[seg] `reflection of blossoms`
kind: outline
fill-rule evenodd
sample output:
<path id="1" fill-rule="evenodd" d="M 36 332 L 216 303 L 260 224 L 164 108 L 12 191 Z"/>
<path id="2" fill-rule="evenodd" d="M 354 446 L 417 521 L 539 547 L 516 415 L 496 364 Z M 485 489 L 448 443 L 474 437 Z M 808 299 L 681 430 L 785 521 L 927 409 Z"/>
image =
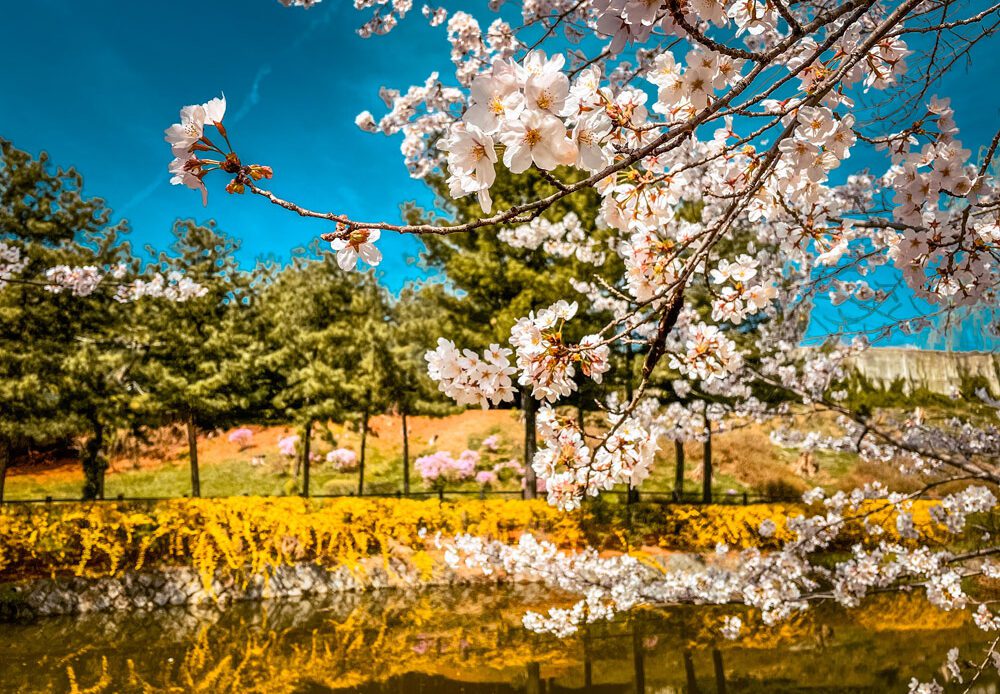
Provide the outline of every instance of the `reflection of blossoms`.
<path id="1" fill-rule="evenodd" d="M 720 631 L 723 637 L 729 640 L 734 640 L 739 638 L 743 626 L 741 617 L 736 616 L 729 616 L 724 618 L 724 622 Z"/>

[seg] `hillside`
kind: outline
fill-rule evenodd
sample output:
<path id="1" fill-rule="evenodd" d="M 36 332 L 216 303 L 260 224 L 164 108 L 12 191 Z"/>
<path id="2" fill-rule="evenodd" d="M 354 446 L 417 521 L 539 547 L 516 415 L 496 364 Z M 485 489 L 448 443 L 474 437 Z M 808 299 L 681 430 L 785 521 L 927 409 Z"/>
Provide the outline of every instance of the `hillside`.
<path id="1" fill-rule="evenodd" d="M 768 436 L 771 426 L 748 425 L 713 436 L 714 486 L 717 494 L 791 495 L 816 485 L 847 489 L 874 479 L 886 480 L 893 473 L 860 463 L 850 454 L 821 452 L 810 455 L 773 445 Z M 296 432 L 289 426 L 250 426 L 254 442 L 244 450 L 227 439 L 232 430 L 211 432 L 198 438 L 203 496 L 257 494 L 282 495 L 299 493 L 301 480 L 296 478 L 294 460 L 280 454 L 277 441 Z M 457 455 L 467 448 L 482 454 L 480 469 L 523 457 L 523 424 L 517 410 L 470 410 L 443 418 L 409 417 L 411 466 L 416 457 L 443 450 Z M 180 430 L 157 432 L 153 445 L 142 449 L 119 444 L 123 452 L 114 457 L 106 481 L 106 496 L 147 497 L 182 496 L 189 493 L 190 481 L 186 442 Z M 83 479 L 79 463 L 73 458 L 12 468 L 6 484 L 7 499 L 78 498 Z M 366 493 L 394 493 L 402 487 L 402 431 L 399 417 L 386 415 L 373 418 L 368 442 L 365 483 Z M 356 494 L 357 472 L 336 472 L 322 458 L 336 446 L 359 451 L 359 433 L 345 426 L 331 424 L 314 432 L 313 447 L 320 457 L 313 467 L 311 488 L 314 494 Z M 652 478 L 642 486 L 646 491 L 673 491 L 674 451 L 669 441 L 662 441 Z M 702 445 L 693 441 L 686 445 L 686 492 L 701 490 Z M 411 468 L 412 489 L 419 492 L 430 489 Z M 496 452 L 482 448 L 483 440 L 495 434 L 499 440 Z M 479 490 L 479 485 L 472 481 L 448 485 L 450 489 Z M 498 488 L 516 492 L 521 486 L 511 478 Z"/>

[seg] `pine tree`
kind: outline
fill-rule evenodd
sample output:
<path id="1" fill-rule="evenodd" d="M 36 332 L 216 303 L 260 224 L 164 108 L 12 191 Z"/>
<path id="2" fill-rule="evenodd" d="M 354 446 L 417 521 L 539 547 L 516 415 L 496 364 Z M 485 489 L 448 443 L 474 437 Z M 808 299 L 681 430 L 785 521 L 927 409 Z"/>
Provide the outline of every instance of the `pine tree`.
<path id="1" fill-rule="evenodd" d="M 310 255 L 299 254 L 262 293 L 262 311 L 268 320 L 267 353 L 261 362 L 277 379 L 272 404 L 276 413 L 295 422 L 300 430 L 300 459 L 303 476 L 302 494 L 310 495 L 311 439 L 316 422 L 362 420 L 361 470 L 358 474 L 362 481 L 368 418 L 381 403 L 381 387 L 372 372 L 380 371 L 387 344 L 386 307 L 384 293 L 370 274 L 345 273 L 337 266 L 335 256 L 313 245 Z"/>
<path id="2" fill-rule="evenodd" d="M 159 253 L 154 269 L 164 273 L 179 272 L 208 290 L 203 296 L 182 302 L 142 302 L 140 318 L 149 329 L 151 344 L 149 357 L 143 370 L 148 407 L 159 412 L 162 420 L 182 423 L 186 433 L 191 473 L 191 494 L 200 497 L 201 485 L 197 441 L 198 429 L 212 429 L 233 422 L 246 398 L 245 363 L 241 357 L 252 337 L 244 328 L 250 312 L 250 275 L 239 268 L 235 255 L 239 245 L 236 240 L 218 231 L 213 224 L 205 226 L 189 221 L 178 221 L 174 228 L 175 239 L 168 252 Z"/>
<path id="3" fill-rule="evenodd" d="M 74 380 L 75 366 L 89 353 L 95 359 L 91 373 L 117 392 L 121 363 L 103 358 L 111 345 L 106 339 L 121 312 L 104 292 L 84 298 L 46 292 L 44 270 L 60 265 L 100 265 L 126 260 L 129 249 L 118 240 L 128 227 L 123 223 L 111 224 L 111 211 L 100 198 L 86 198 L 82 192 L 83 178 L 73 169 L 53 168 L 45 152 L 35 158 L 0 138 L 0 241 L 19 255 L 25 266 L 0 284 L 0 409 L 0 498 L 2 502 L 5 474 L 16 453 L 30 446 L 46 446 L 90 431 L 81 456 L 88 481 L 85 496 L 94 497 L 103 485 L 102 438 L 104 428 L 81 426 L 82 405 L 80 383 Z M 129 351 L 127 344 L 120 341 L 111 350 L 120 357 Z M 117 404 L 112 405 L 102 411 L 116 410 Z"/>

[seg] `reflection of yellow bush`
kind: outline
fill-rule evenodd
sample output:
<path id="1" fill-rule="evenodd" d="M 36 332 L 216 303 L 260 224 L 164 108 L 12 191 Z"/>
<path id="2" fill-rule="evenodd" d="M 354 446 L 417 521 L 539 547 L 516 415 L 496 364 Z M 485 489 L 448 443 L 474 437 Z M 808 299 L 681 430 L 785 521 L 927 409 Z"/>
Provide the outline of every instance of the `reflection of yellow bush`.
<path id="1" fill-rule="evenodd" d="M 859 609 L 844 610 L 828 603 L 798 614 L 774 626 L 764 626 L 758 613 L 729 606 L 640 609 L 612 623 L 597 622 L 565 640 L 535 635 L 519 627 L 522 612 L 566 605 L 550 593 L 523 587 L 516 590 L 427 591 L 367 598 L 350 607 L 330 607 L 301 622 L 270 616 L 265 606 L 258 612 L 242 612 L 169 639 L 138 644 L 125 641 L 132 632 L 126 629 L 113 641 L 63 658 L 71 677 L 80 672 L 78 692 L 266 692 L 270 694 L 356 687 L 418 672 L 467 683 L 523 682 L 530 663 L 542 663 L 545 678 L 556 677 L 567 690 L 578 680 L 586 653 L 600 682 L 627 682 L 633 675 L 635 648 L 647 654 L 645 666 L 649 681 L 681 691 L 685 675 L 676 665 L 683 650 L 693 651 L 703 674 L 710 649 L 719 649 L 735 682 L 749 674 L 761 681 L 805 682 L 825 692 L 852 684 L 871 692 L 880 680 L 870 675 L 882 668 L 914 665 L 914 658 L 985 638 L 969 623 L 965 612 L 951 614 L 942 622 L 939 611 L 916 594 L 883 594 L 869 598 Z M 744 618 L 744 634 L 731 642 L 718 635 L 722 617 L 737 612 Z M 868 626 L 876 621 L 884 631 L 930 628 L 916 640 L 878 634 Z M 63 691 L 61 673 L 56 669 L 47 688 L 34 679 L 32 691 Z M 850 652 L 851 673 L 820 665 L 821 660 L 843 663 L 843 654 Z M 22 679 L 4 681 L 19 691 L 30 690 Z M 135 653 L 145 648 L 148 656 L 136 661 Z M 98 670 L 94 659 L 108 651 Z M 366 686 L 368 690 L 390 690 L 390 686 Z M 162 667 L 168 654 L 177 664 Z M 397 680 L 400 691 L 407 682 Z"/>
<path id="2" fill-rule="evenodd" d="M 425 541 L 417 533 L 423 527 L 429 539 L 439 532 L 445 537 L 464 532 L 510 542 L 524 532 L 539 534 L 566 548 L 578 548 L 590 542 L 604 549 L 624 549 L 623 545 L 636 546 L 636 534 L 647 544 L 682 550 L 709 550 L 721 541 L 734 548 L 772 545 L 791 536 L 784 521 L 786 515 L 800 515 L 807 510 L 797 505 L 713 506 L 642 506 L 641 520 L 626 532 L 620 510 L 597 521 L 589 511 L 565 514 L 540 501 L 472 500 L 454 503 L 388 499 L 343 499 L 319 501 L 296 498 L 233 498 L 223 499 L 182 499 L 166 501 L 143 507 L 119 504 L 6 507 L 0 509 L 0 579 L 71 573 L 83 576 L 115 575 L 124 570 L 183 564 L 196 568 L 208 584 L 219 568 L 243 576 L 268 572 L 281 565 L 307 560 L 328 566 L 355 565 L 364 557 L 386 555 L 396 547 L 424 548 Z M 870 523 L 885 529 L 885 537 L 896 539 L 895 515 L 884 502 L 872 501 L 864 510 Z M 939 541 L 947 538 L 930 519 L 926 503 L 916 503 L 913 510 L 917 529 Z M 854 519 L 845 526 L 844 541 L 851 543 L 866 539 L 861 523 Z M 429 576 L 433 565 L 429 556 L 419 552 L 411 557 L 422 576 Z M 778 529 L 773 539 L 761 538 L 757 529 L 766 518 L 773 521 Z"/>

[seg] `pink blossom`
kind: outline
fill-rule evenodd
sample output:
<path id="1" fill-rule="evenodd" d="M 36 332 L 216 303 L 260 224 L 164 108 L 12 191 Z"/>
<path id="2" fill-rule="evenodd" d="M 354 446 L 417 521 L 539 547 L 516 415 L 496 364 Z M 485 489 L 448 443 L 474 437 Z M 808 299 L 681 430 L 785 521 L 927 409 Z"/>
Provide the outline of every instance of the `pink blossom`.
<path id="1" fill-rule="evenodd" d="M 346 471 L 356 469 L 358 460 L 357 456 L 353 450 L 342 448 L 338 448 L 327 453 L 326 457 L 326 461 L 331 464 L 337 471 Z"/>
<path id="2" fill-rule="evenodd" d="M 279 452 L 283 455 L 289 457 L 295 457 L 297 446 L 300 440 L 299 435 L 289 435 L 280 439 L 278 443 Z"/>
<path id="3" fill-rule="evenodd" d="M 251 446 L 253 437 L 253 432 L 247 428 L 239 428 L 230 433 L 227 440 L 231 443 L 236 443 L 241 451 Z"/>
<path id="4" fill-rule="evenodd" d="M 470 479 L 475 475 L 476 466 L 479 461 L 479 454 L 470 450 L 465 450 L 457 459 L 452 457 L 449 451 L 439 451 L 429 455 L 418 458 L 415 462 L 415 468 L 423 480 L 429 482 L 446 481 L 458 481 Z"/>
<path id="5" fill-rule="evenodd" d="M 498 478 L 495 472 L 483 470 L 477 473 L 474 480 L 479 484 L 485 486 L 492 486 L 498 484 Z"/>

